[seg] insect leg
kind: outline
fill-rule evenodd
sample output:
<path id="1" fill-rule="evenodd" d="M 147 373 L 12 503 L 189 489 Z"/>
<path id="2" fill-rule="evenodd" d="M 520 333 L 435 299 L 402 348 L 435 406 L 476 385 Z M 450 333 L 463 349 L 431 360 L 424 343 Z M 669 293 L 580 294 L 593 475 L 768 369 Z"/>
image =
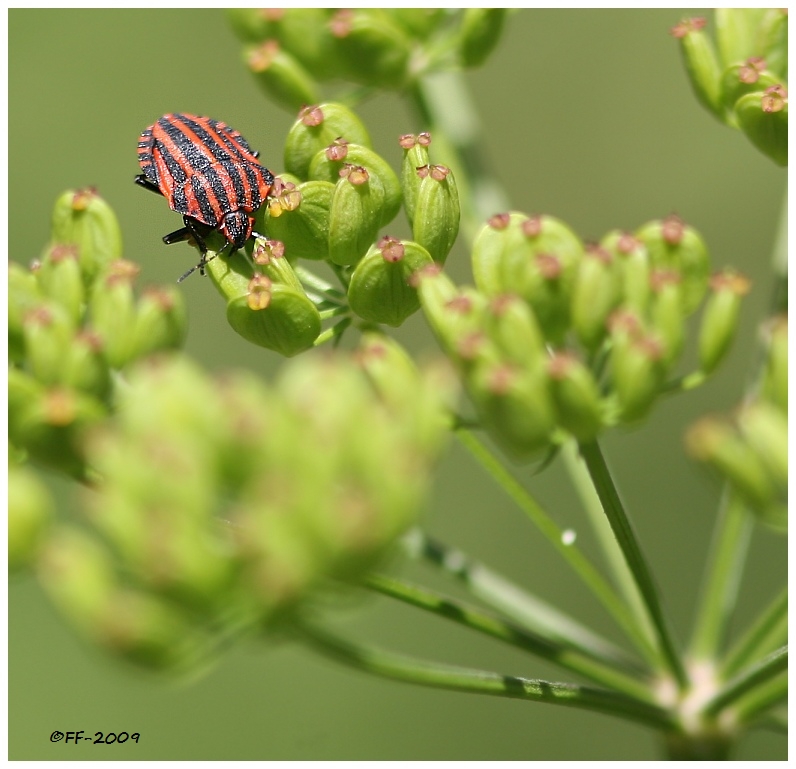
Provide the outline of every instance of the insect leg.
<path id="1" fill-rule="evenodd" d="M 144 175 L 140 174 L 135 177 L 134 180 L 135 183 L 150 191 L 155 193 L 161 195 L 163 194 L 157 185 L 152 182 Z"/>

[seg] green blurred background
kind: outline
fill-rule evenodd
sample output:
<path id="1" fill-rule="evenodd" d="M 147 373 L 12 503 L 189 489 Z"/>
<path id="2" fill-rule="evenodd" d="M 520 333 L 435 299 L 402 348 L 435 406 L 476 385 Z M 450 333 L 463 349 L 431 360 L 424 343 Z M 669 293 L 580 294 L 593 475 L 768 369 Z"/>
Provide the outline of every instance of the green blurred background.
<path id="1" fill-rule="evenodd" d="M 561 216 L 587 240 L 675 212 L 704 233 L 717 266 L 732 264 L 754 278 L 754 290 L 745 302 L 743 331 L 722 373 L 696 393 L 662 402 L 644 429 L 612 434 L 604 445 L 680 635 L 685 637 L 692 615 L 719 492 L 683 455 L 685 427 L 706 411 L 729 410 L 740 398 L 755 340 L 755 325 L 764 315 L 770 292 L 768 262 L 787 177 L 739 134 L 720 125 L 698 106 L 687 83 L 675 41 L 666 33 L 683 11 L 524 10 L 511 17 L 503 42 L 484 67 L 466 76 L 482 119 L 485 150 L 515 209 Z M 562 708 L 416 688 L 356 674 L 291 646 L 270 646 L 253 641 L 237 646 L 207 675 L 193 682 L 167 683 L 122 666 L 81 643 L 58 619 L 30 578 L 11 584 L 9 608 L 9 755 L 11 759 L 239 760 L 266 759 L 645 760 L 660 756 L 654 734 L 616 719 Z M 117 211 L 124 232 L 126 256 L 142 264 L 141 284 L 172 281 L 195 262 L 195 254 L 182 246 L 165 247 L 159 238 L 182 224 L 160 199 L 135 187 L 137 135 L 164 112 L 185 111 L 221 118 L 243 133 L 273 171 L 281 171 L 282 142 L 293 116 L 268 103 L 242 65 L 241 48 L 219 10 L 56 10 L 9 11 L 9 222 L 11 259 L 26 263 L 38 256 L 47 238 L 52 201 L 64 189 L 93 184 Z M 429 532 L 475 555 L 613 638 L 617 636 L 611 623 L 522 515 L 455 445 L 442 466 L 426 521 Z M 339 620 L 344 632 L 434 659 L 524 676 L 567 680 L 556 668 L 381 598 L 344 607 Z M 209 282 L 194 276 L 182 285 L 191 315 L 187 351 L 214 370 L 241 365 L 267 374 L 281 364 L 276 355 L 249 346 L 225 325 L 223 303 Z M 786 577 L 786 541 L 760 530 L 754 536 L 737 615 L 743 627 Z M 398 97 L 375 97 L 360 109 L 378 151 L 399 167 L 398 134 L 425 129 Z M 558 465 L 538 477 L 517 471 L 562 526 L 575 528 L 589 553 L 594 551 L 574 497 Z M 50 744 L 48 735 L 54 730 L 141 732 L 139 745 Z M 786 755 L 785 737 L 756 732 L 745 739 L 737 758 L 782 760 Z M 413 318 L 398 336 L 417 351 L 435 349 L 421 318 Z M 405 576 L 455 592 L 438 576 L 414 564 L 395 564 Z M 453 253 L 448 270 L 460 281 L 470 280 L 465 253 Z M 65 514 L 76 505 L 68 488 L 55 482 Z"/>

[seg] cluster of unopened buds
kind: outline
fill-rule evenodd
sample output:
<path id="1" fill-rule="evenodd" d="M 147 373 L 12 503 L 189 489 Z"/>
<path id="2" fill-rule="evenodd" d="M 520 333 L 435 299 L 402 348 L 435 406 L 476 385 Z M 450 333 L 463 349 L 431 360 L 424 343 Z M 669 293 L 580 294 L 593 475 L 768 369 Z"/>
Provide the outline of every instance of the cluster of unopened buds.
<path id="1" fill-rule="evenodd" d="M 679 40 L 688 73 L 695 93 L 701 104 L 726 125 L 740 129 L 757 148 L 779 165 L 787 165 L 787 39 L 788 9 L 726 8 L 716 10 L 716 45 L 706 33 L 707 19 L 700 17 L 684 19 L 671 30 L 672 35 Z"/>
<path id="2" fill-rule="evenodd" d="M 587 443 L 610 425 L 635 422 L 646 416 L 658 398 L 674 389 L 695 386 L 712 373 L 726 353 L 736 330 L 740 300 L 749 288 L 747 279 L 730 270 L 711 277 L 708 252 L 699 234 L 675 216 L 643 225 L 634 233 L 611 231 L 597 244 L 586 247 L 567 225 L 551 216 L 531 216 L 516 212 L 495 215 L 479 232 L 471 254 L 475 286 L 457 286 L 436 266 L 424 269 L 416 277 L 422 307 L 443 346 L 460 371 L 480 422 L 509 453 L 520 459 L 536 456 L 570 436 Z M 699 367 L 686 375 L 676 375 L 686 336 L 687 318 L 704 303 L 699 333 Z"/>
<path id="3" fill-rule="evenodd" d="M 455 178 L 447 167 L 429 162 L 430 134 L 404 135 L 398 141 L 404 153 L 400 178 L 385 159 L 373 150 L 368 132 L 356 115 L 343 105 L 332 103 L 303 108 L 287 137 L 284 156 L 286 170 L 277 176 L 267 204 L 257 214 L 257 230 L 268 232 L 268 240 L 257 240 L 247 258 L 209 259 L 206 270 L 228 303 L 227 316 L 232 328 L 251 342 L 291 357 L 343 330 L 355 317 L 368 322 L 398 326 L 419 309 L 417 293 L 410 279 L 414 273 L 435 263 L 443 265 L 458 235 L 460 214 Z M 321 282 L 298 262 L 327 262 L 340 278 L 342 289 Z M 395 218 L 403 206 L 412 229 L 411 241 L 380 234 Z M 330 318 L 336 322 L 331 329 L 322 330 L 322 322 Z"/>
<path id="4" fill-rule="evenodd" d="M 732 489 L 759 518 L 776 529 L 787 531 L 788 440 L 788 343 L 787 316 L 774 317 L 764 328 L 766 356 L 762 378 L 753 395 L 747 399 L 730 415 L 703 417 L 687 433 L 687 446 L 693 456 L 710 468 L 722 479 L 727 481 Z"/>
<path id="5" fill-rule="evenodd" d="M 505 24 L 506 9 L 463 9 L 400 8 L 378 9 L 251 9 L 229 10 L 229 18 L 234 31 L 245 44 L 244 59 L 246 66 L 271 100 L 291 110 L 319 102 L 322 87 L 332 81 L 353 83 L 367 87 L 400 89 L 408 86 L 423 73 L 443 68 L 476 67 L 483 63 L 496 46 Z"/>

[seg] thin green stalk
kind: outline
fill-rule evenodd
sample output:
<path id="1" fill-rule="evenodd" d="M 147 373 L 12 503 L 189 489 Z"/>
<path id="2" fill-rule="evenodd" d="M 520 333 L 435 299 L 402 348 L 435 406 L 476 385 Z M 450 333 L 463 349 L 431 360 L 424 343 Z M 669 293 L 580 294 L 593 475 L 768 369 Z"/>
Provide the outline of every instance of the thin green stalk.
<path id="1" fill-rule="evenodd" d="M 313 344 L 313 346 L 317 347 L 327 342 L 332 341 L 337 342 L 345 330 L 350 326 L 352 321 L 350 317 L 345 317 L 335 325 L 321 332 Z"/>
<path id="2" fill-rule="evenodd" d="M 753 625 L 735 645 L 727 655 L 723 668 L 723 676 L 728 677 L 733 676 L 743 667 L 753 660 L 783 644 L 787 638 L 788 630 L 788 591 L 786 586 L 759 617 Z"/>
<path id="3" fill-rule="evenodd" d="M 611 569 L 616 584 L 631 607 L 651 645 L 654 644 L 655 635 L 638 588 L 603 510 L 603 506 L 587 468 L 579 453 L 576 441 L 567 441 L 562 450 L 565 466 L 578 494 L 607 561 L 607 566 Z"/>
<path id="4" fill-rule="evenodd" d="M 783 646 L 770 654 L 758 663 L 746 669 L 726 684 L 705 706 L 703 710 L 706 715 L 715 716 L 722 710 L 741 699 L 744 695 L 758 689 L 762 691 L 762 687 L 781 673 L 787 670 L 788 661 L 787 646 Z"/>
<path id="5" fill-rule="evenodd" d="M 672 633 L 663 611 L 662 605 L 646 559 L 642 553 L 636 537 L 598 443 L 594 441 L 580 445 L 580 451 L 587 467 L 596 491 L 602 503 L 603 509 L 645 604 L 647 613 L 655 630 L 663 660 L 680 685 L 684 687 L 687 682 L 687 677 L 678 652 L 675 646 Z"/>
<path id="6" fill-rule="evenodd" d="M 347 307 L 338 306 L 338 307 L 322 310 L 319 312 L 322 321 L 331 318 L 349 314 L 351 310 Z"/>
<path id="7" fill-rule="evenodd" d="M 296 275 L 304 286 L 311 289 L 325 298 L 338 304 L 347 304 L 347 295 L 338 288 L 324 280 L 308 269 L 300 265 L 295 265 L 293 269 Z"/>
<path id="8" fill-rule="evenodd" d="M 715 657 L 725 639 L 728 624 L 737 600 L 738 587 L 741 579 L 753 524 L 742 504 L 725 488 L 722 504 L 722 511 L 717 520 L 707 575 L 697 611 L 697 623 L 691 645 L 691 654 L 698 658 Z M 787 247 L 788 213 L 786 196 L 782 209 L 776 238 L 772 253 L 772 265 L 775 279 L 771 302 L 771 313 L 787 312 Z M 760 364 L 754 366 L 755 377 L 746 387 L 747 394 L 753 393 L 758 384 Z M 757 356 L 762 356 L 762 349 L 758 348 Z"/>
<path id="9" fill-rule="evenodd" d="M 657 653 L 644 636 L 634 615 L 626 605 L 575 545 L 565 543 L 562 537 L 563 532 L 497 458 L 468 430 L 456 430 L 456 436 L 461 442 L 530 519 L 563 557 L 574 571 L 591 590 L 636 645 L 646 660 L 655 666 L 657 662 Z"/>
<path id="10" fill-rule="evenodd" d="M 520 626 L 553 642 L 563 644 L 597 660 L 624 670 L 640 677 L 646 673 L 637 660 L 622 649 L 536 596 L 530 593 L 461 551 L 429 537 L 419 529 L 414 529 L 405 536 L 403 542 L 408 553 L 415 558 L 421 558 L 452 576 L 466 587 L 470 593 Z"/>
<path id="11" fill-rule="evenodd" d="M 385 651 L 375 647 L 356 644 L 314 627 L 304 624 L 297 629 L 304 641 L 317 651 L 359 670 L 391 679 L 430 687 L 562 705 L 619 716 L 658 729 L 672 728 L 670 715 L 662 708 L 641 702 L 625 695 L 570 683 L 555 683 L 433 663 Z"/>
<path id="12" fill-rule="evenodd" d="M 381 594 L 422 609 L 502 641 L 585 676 L 598 683 L 646 702 L 651 702 L 650 687 L 638 677 L 631 677 L 616 668 L 597 661 L 563 644 L 552 642 L 540 635 L 529 632 L 501 619 L 486 614 L 456 599 L 385 575 L 371 574 L 364 581 L 365 586 Z"/>
<path id="13" fill-rule="evenodd" d="M 752 519 L 739 499 L 725 491 L 722 508 L 715 529 L 709 557 L 710 568 L 698 602 L 694 632 L 688 655 L 697 660 L 714 659 L 723 647 L 733 611 L 737 602 L 737 597 L 752 530 Z"/>

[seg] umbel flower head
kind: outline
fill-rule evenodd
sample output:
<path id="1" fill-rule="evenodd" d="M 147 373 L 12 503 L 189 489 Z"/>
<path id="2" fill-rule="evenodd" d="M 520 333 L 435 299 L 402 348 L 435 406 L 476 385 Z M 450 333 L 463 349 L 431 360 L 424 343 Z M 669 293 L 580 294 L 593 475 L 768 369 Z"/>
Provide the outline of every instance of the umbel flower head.
<path id="1" fill-rule="evenodd" d="M 91 434 L 85 454 L 98 480 L 87 494 L 89 531 L 70 526 L 55 529 L 41 550 L 38 571 L 44 587 L 66 617 L 89 638 L 127 658 L 158 668 L 189 668 L 228 636 L 289 616 L 331 580 L 352 580 L 379 557 L 421 512 L 432 465 L 442 446 L 449 385 L 434 372 L 420 372 L 396 344 L 378 336 L 368 337 L 356 357 L 314 354 L 289 363 L 272 387 L 245 373 L 213 380 L 182 356 L 153 358 L 131 371 L 115 417 Z"/>

